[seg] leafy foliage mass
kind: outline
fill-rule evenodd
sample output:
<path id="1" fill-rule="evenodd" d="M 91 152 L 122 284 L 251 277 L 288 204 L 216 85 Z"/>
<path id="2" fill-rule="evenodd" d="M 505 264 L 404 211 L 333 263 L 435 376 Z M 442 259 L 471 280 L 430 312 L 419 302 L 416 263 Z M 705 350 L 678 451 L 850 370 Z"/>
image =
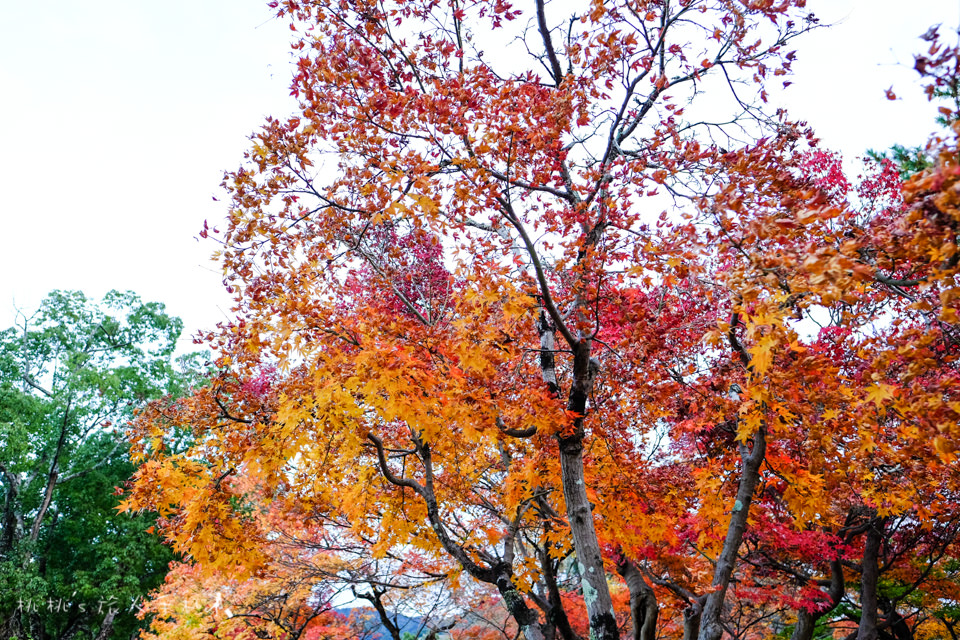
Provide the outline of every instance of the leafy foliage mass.
<path id="1" fill-rule="evenodd" d="M 141 598 L 161 583 L 173 555 L 146 531 L 154 522 L 148 514 L 135 517 L 116 513 L 117 495 L 134 471 L 118 426 L 129 418 L 135 405 L 170 394 L 182 395 L 191 379 L 176 367 L 171 357 L 183 324 L 165 313 L 162 304 L 143 303 L 132 293 L 110 292 L 99 305 L 78 292 L 50 293 L 34 316 L 20 316 L 17 325 L 0 333 L 0 489 L 4 498 L 0 512 L 0 630 L 5 638 L 86 638 L 129 637 L 139 624 L 134 614 Z"/>
<path id="2" fill-rule="evenodd" d="M 241 167 L 225 177 L 233 204 L 224 232 L 212 229 L 238 318 L 207 336 L 220 355 L 214 381 L 183 400 L 153 402 L 138 414 L 130 433 L 139 470 L 126 509 L 158 511 L 162 535 L 185 558 L 149 606 L 152 638 L 342 638 L 360 633 L 333 608 L 341 595 L 367 600 L 395 640 L 398 611 L 427 612 L 424 633 L 462 638 L 593 639 L 820 637 L 830 633 L 866 639 L 956 636 L 960 413 L 959 161 L 955 130 L 929 147 L 930 166 L 903 179 L 892 162 L 881 159 L 854 181 L 803 125 L 764 108 L 767 85 L 790 71 L 792 39 L 817 25 L 800 0 L 617 0 L 515 7 L 504 0 L 287 0 L 271 4 L 295 31 L 297 115 L 266 121 Z M 958 53 L 932 36 L 921 70 L 939 90 L 949 87 Z"/>

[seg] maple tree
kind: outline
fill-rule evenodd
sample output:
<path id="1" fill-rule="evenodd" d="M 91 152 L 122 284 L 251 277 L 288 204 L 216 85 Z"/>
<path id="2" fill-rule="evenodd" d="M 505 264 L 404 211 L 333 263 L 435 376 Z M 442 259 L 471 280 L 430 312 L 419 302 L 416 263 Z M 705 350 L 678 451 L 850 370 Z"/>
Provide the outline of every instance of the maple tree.
<path id="1" fill-rule="evenodd" d="M 901 186 L 895 169 L 887 164 L 861 182 L 858 207 L 844 201 L 849 190 L 836 159 L 817 151 L 799 165 L 814 187 L 798 209 L 797 193 L 783 184 L 757 196 L 749 219 L 735 214 L 745 204 L 740 183 L 710 203 L 710 214 L 718 220 L 716 241 L 730 261 L 724 283 L 747 293 L 711 339 L 730 343 L 752 375 L 744 389 L 752 401 L 739 410 L 744 424 L 752 420 L 769 434 L 765 462 L 771 482 L 756 499 L 753 516 L 757 521 L 740 553 L 757 573 L 753 584 L 763 588 L 778 571 L 805 588 L 784 605 L 798 610 L 794 638 L 811 637 L 816 621 L 848 598 L 857 606 L 844 605 L 860 637 L 906 633 L 904 611 L 915 617 L 938 606 L 938 600 L 918 601 L 916 593 L 928 578 L 935 584 L 954 560 L 956 539 L 955 484 L 949 430 L 956 422 L 951 408 L 942 414 L 911 404 L 914 399 L 932 408 L 950 401 L 955 358 L 952 325 L 936 318 L 952 313 L 945 307 L 931 315 L 929 281 L 941 277 L 952 286 L 949 261 L 927 252 L 904 256 L 921 238 L 906 238 L 932 212 L 916 198 L 914 187 L 936 172 L 915 176 Z M 824 324 L 814 340 L 801 338 L 796 317 Z M 859 593 L 850 594 L 845 572 L 861 573 Z M 944 582 L 939 605 L 957 596 Z M 774 593 L 758 591 L 769 612 Z M 910 278 L 896 273 L 891 263 L 912 270 Z M 784 170 L 780 162 L 768 167 L 771 177 Z M 755 162 L 747 179 L 754 180 L 760 165 Z M 750 580 L 740 577 L 741 591 Z"/>
<path id="2" fill-rule="evenodd" d="M 592 2 L 589 7 L 515 7 L 502 0 L 469 2 L 289 1 L 271 4 L 295 31 L 297 116 L 266 121 L 242 167 L 225 178 L 233 205 L 224 233 L 212 228 L 238 319 L 205 336 L 219 352 L 220 375 L 188 399 L 150 404 L 131 426 L 134 457 L 142 464 L 126 507 L 157 509 L 164 537 L 189 560 L 173 592 L 219 580 L 244 585 L 240 618 L 266 615 L 257 600 L 291 590 L 274 579 L 304 584 L 282 637 L 301 637 L 330 600 L 309 595 L 360 584 L 380 613 L 398 590 L 427 594 L 437 587 L 495 593 L 509 618 L 504 624 L 451 627 L 455 638 L 517 629 L 527 640 L 636 637 L 761 637 L 792 623 L 794 638 L 812 638 L 818 624 L 844 625 L 841 600 L 862 639 L 910 632 L 908 618 L 930 620 L 956 593 L 949 563 L 956 557 L 956 259 L 956 144 L 943 139 L 936 165 L 904 182 L 887 163 L 861 182 L 856 202 L 838 164 L 800 124 L 764 112 L 765 83 L 789 72 L 791 39 L 816 25 L 801 1 Z M 169 432 L 188 428 L 195 445 L 171 449 Z M 953 59 L 938 48 L 930 73 Z"/>
<path id="3" fill-rule="evenodd" d="M 765 385 L 751 393 L 769 411 L 760 426 L 779 431 L 765 462 L 781 480 L 776 491 L 801 533 L 779 530 L 773 517 L 755 528 L 757 567 L 785 572 L 808 586 L 820 602 L 801 603 L 794 637 L 812 637 L 814 623 L 848 597 L 855 607 L 843 604 L 858 638 L 913 637 L 913 629 L 956 601 L 955 567 L 957 530 L 955 453 L 956 405 L 955 219 L 956 140 L 935 139 L 930 145 L 933 166 L 901 183 L 895 167 L 887 161 L 858 185 L 858 205 L 845 201 L 850 188 L 835 157 L 818 151 L 800 165 L 815 189 L 799 208 L 797 193 L 780 186 L 754 205 L 751 219 L 734 215 L 744 204 L 741 183 L 711 202 L 711 214 L 721 221 L 722 243 L 743 266 L 725 274 L 752 282 L 746 308 L 751 319 L 760 318 L 761 341 L 741 355 Z M 787 316 L 825 320 L 816 342 L 805 344 Z M 933 41 L 930 52 L 953 64 L 958 51 Z M 860 573 L 858 594 L 848 594 L 844 570 Z M 822 541 L 803 552 L 803 534 Z M 797 562 L 820 564 L 816 571 L 798 570 Z M 745 179 L 755 185 L 758 164 Z M 785 165 L 768 167 L 774 177 Z M 739 337 L 731 332 L 728 339 L 736 347 Z M 727 330 L 735 328 L 737 309 Z"/>

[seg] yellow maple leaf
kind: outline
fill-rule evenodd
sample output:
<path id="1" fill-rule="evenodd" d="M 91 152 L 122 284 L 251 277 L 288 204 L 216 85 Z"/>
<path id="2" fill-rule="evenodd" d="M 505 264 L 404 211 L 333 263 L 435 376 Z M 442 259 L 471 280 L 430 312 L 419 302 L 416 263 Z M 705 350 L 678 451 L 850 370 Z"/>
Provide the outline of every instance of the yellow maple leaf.
<path id="1" fill-rule="evenodd" d="M 751 356 L 751 365 L 756 373 L 760 375 L 764 374 L 769 368 L 772 363 L 772 351 L 777 342 L 772 335 L 767 335 L 762 338 L 753 346 L 747 349 Z"/>
<path id="2" fill-rule="evenodd" d="M 893 386 L 883 383 L 877 383 L 867 387 L 867 400 L 874 403 L 877 407 L 882 407 L 885 400 L 893 398 Z"/>
<path id="3" fill-rule="evenodd" d="M 741 442 L 745 442 L 751 437 L 759 431 L 762 425 L 762 416 L 759 411 L 752 411 L 739 420 L 736 439 Z"/>
<path id="4" fill-rule="evenodd" d="M 954 445 L 948 440 L 940 436 L 936 436 L 933 440 L 933 444 L 934 448 L 941 458 L 946 461 L 952 461 L 955 457 L 954 453 L 955 449 Z"/>

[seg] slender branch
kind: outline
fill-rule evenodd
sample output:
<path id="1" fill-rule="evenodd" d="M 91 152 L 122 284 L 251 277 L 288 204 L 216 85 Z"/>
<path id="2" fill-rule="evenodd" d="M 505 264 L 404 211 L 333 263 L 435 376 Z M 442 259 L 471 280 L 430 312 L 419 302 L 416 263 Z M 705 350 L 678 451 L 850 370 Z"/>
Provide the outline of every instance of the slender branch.
<path id="1" fill-rule="evenodd" d="M 123 446 L 128 443 L 124 439 L 120 438 L 115 444 L 113 448 L 96 463 L 83 469 L 64 475 L 58 477 L 57 484 L 62 484 L 83 476 L 103 466 L 113 459 L 114 454 Z"/>
<path id="2" fill-rule="evenodd" d="M 52 399 L 54 397 L 53 393 L 43 387 L 38 383 L 28 374 L 25 371 L 22 377 L 23 381 L 33 388 L 41 393 L 47 397 Z"/>
<path id="3" fill-rule="evenodd" d="M 749 368 L 751 359 L 749 354 L 739 340 L 736 334 L 736 328 L 740 322 L 740 318 L 738 313 L 734 312 L 731 317 L 728 333 L 728 341 L 733 349 L 738 355 L 742 364 L 745 368 Z"/>
<path id="4" fill-rule="evenodd" d="M 545 185 L 535 185 L 515 178 L 511 178 L 505 174 L 491 168 L 484 168 L 486 172 L 495 178 L 510 185 L 529 190 L 551 194 L 572 204 L 576 204 L 577 198 L 575 194 L 569 190 L 565 191 Z"/>
<path id="5" fill-rule="evenodd" d="M 919 285 L 927 282 L 928 278 L 924 277 L 912 279 L 898 279 L 883 275 L 879 270 L 874 273 L 873 278 L 880 283 L 895 287 L 910 287 Z"/>
<path id="6" fill-rule="evenodd" d="M 229 420 L 236 422 L 247 424 L 253 424 L 254 421 L 233 416 L 226 407 L 219 397 L 220 391 L 219 388 L 217 392 L 214 396 L 214 399 L 221 411 L 223 416 Z"/>
<path id="7" fill-rule="evenodd" d="M 537 432 L 537 426 L 532 426 L 522 429 L 507 428 L 501 417 L 496 417 L 496 423 L 500 431 L 506 435 L 518 438 L 528 438 L 534 436 Z"/>
<path id="8" fill-rule="evenodd" d="M 554 302 L 546 276 L 535 246 L 522 223 L 509 204 L 501 199 L 501 204 L 505 206 L 505 217 L 518 231 L 530 257 L 531 263 L 534 267 L 543 300 L 543 305 L 553 321 L 556 328 L 564 337 L 572 349 L 576 350 L 580 340 L 575 338 L 565 323 Z"/>
<path id="9" fill-rule="evenodd" d="M 552 42 L 550 31 L 546 22 L 545 11 L 545 4 L 544 0 L 536 0 L 538 28 L 541 35 L 548 59 L 549 59 L 553 78 L 558 88 L 563 80 L 563 73 Z"/>
<path id="10" fill-rule="evenodd" d="M 382 440 L 372 433 L 368 433 L 367 437 L 374 445 L 377 451 L 380 469 L 386 479 L 392 484 L 397 486 L 410 488 L 420 495 L 425 497 L 425 488 L 413 479 L 398 477 L 392 472 L 388 464 L 384 447 Z"/>

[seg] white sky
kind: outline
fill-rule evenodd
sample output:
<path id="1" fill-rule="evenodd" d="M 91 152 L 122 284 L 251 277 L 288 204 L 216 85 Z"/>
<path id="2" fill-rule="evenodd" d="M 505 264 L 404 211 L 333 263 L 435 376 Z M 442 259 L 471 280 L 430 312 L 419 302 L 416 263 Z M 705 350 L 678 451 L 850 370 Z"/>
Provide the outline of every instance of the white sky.
<path id="1" fill-rule="evenodd" d="M 0 229 L 0 328 L 11 324 L 14 305 L 29 311 L 52 289 L 79 289 L 97 298 L 110 289 L 132 289 L 145 299 L 166 302 L 169 311 L 185 319 L 188 335 L 224 319 L 229 302 L 221 287 L 218 266 L 209 260 L 214 243 L 195 240 L 205 218 L 214 225 L 227 211 L 219 186 L 223 171 L 237 167 L 248 138 L 268 114 L 284 116 L 292 105 L 287 96 L 290 30 L 260 0 L 0 0 Z M 919 145 L 933 129 L 936 110 L 920 95 L 911 57 L 923 44 L 916 38 L 933 23 L 944 23 L 943 34 L 960 21 L 960 0 L 808 0 L 808 6 L 826 22 L 840 23 L 796 42 L 798 54 L 792 86 L 779 97 L 794 118 L 809 120 L 827 146 L 856 157 L 867 148 L 884 149 L 895 143 Z M 891 85 L 901 100 L 888 102 L 883 93 Z"/>

